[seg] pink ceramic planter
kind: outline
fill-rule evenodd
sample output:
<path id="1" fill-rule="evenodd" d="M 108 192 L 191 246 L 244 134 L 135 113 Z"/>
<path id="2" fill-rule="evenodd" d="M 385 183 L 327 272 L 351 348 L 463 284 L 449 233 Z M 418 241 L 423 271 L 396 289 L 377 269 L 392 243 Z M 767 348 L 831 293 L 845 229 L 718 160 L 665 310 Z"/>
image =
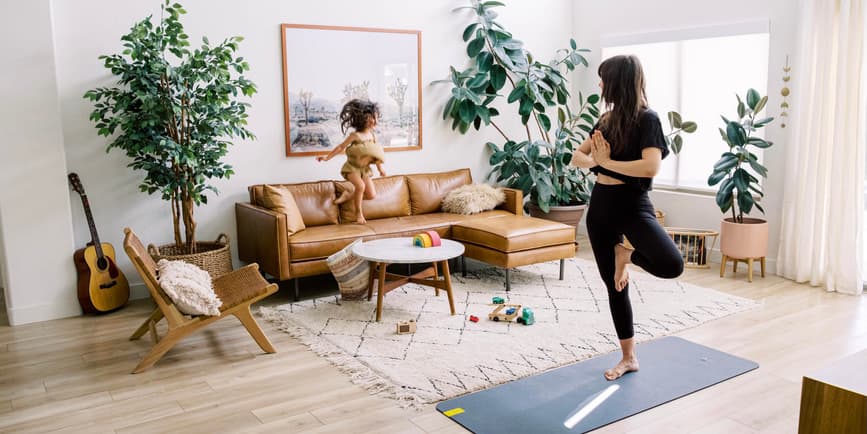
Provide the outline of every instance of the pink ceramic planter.
<path id="1" fill-rule="evenodd" d="M 758 218 L 745 218 L 743 223 L 734 223 L 732 218 L 726 218 L 721 221 L 720 241 L 720 248 L 722 255 L 731 258 L 743 259 L 758 258 L 767 256 L 768 244 L 768 225 L 766 221 Z"/>

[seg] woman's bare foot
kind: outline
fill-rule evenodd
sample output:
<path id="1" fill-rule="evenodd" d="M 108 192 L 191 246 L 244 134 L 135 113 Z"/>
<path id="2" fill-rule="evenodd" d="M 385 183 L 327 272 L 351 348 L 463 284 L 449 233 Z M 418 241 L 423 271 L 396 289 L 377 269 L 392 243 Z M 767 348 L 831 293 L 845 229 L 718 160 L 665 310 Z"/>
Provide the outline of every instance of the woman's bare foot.
<path id="1" fill-rule="evenodd" d="M 605 378 L 609 381 L 615 380 L 619 378 L 625 374 L 630 372 L 634 372 L 639 370 L 639 364 L 637 358 L 632 357 L 634 358 L 622 359 L 615 367 L 605 371 L 604 374 Z"/>
<path id="2" fill-rule="evenodd" d="M 362 216 L 358 216 L 357 221 L 356 219 L 356 224 L 365 224 L 367 223 L 366 219 Z"/>
<path id="3" fill-rule="evenodd" d="M 353 193 L 348 190 L 344 190 L 340 195 L 341 196 L 336 197 L 333 201 L 334 204 L 339 205 L 347 201 L 352 198 L 352 194 Z"/>
<path id="4" fill-rule="evenodd" d="M 627 286 L 629 278 L 627 267 L 631 262 L 631 255 L 634 249 L 630 249 L 621 243 L 614 246 L 615 252 L 615 273 L 614 277 L 615 287 L 616 291 L 622 291 Z"/>

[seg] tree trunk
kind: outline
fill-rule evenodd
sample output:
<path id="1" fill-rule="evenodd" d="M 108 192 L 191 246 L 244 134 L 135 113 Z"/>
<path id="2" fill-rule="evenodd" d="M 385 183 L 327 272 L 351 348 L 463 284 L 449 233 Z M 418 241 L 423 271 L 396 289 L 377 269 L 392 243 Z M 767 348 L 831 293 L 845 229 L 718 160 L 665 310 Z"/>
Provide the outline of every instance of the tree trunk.
<path id="1" fill-rule="evenodd" d="M 193 215 L 194 207 L 195 205 L 191 197 L 187 191 L 182 192 L 182 212 L 185 231 L 185 236 L 187 248 L 187 252 L 190 254 L 196 253 L 196 243 L 195 234 L 196 224 Z"/>
<path id="2" fill-rule="evenodd" d="M 173 225 L 175 245 L 179 248 L 182 246 L 182 241 L 180 231 L 180 204 L 177 191 L 172 193 L 171 204 L 172 209 Z"/>

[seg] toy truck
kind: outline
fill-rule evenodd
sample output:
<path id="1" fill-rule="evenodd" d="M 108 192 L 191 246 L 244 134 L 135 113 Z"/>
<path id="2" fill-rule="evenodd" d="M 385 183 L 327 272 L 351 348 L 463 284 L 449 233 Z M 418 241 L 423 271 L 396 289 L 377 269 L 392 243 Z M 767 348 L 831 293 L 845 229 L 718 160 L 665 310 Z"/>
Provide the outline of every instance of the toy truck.
<path id="1" fill-rule="evenodd" d="M 529 308 L 522 308 L 522 315 L 517 318 L 517 322 L 528 326 L 534 324 L 535 320 L 533 311 Z"/>
<path id="2" fill-rule="evenodd" d="M 510 322 L 516 318 L 521 308 L 521 305 L 511 304 L 499 304 L 489 315 L 489 319 L 495 321 L 501 321 Z"/>

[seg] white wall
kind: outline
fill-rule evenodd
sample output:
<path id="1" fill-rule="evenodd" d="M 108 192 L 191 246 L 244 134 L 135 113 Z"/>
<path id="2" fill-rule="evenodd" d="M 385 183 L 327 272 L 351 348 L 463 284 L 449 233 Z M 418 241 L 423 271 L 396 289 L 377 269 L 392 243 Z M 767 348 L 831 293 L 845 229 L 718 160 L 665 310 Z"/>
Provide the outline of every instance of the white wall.
<path id="1" fill-rule="evenodd" d="M 0 70 L 0 129 L 3 133 L 0 157 L 0 245 L 8 321 L 13 325 L 80 314 L 80 309 L 76 297 L 76 275 L 72 260 L 73 244 L 69 196 L 66 178 L 66 165 L 55 76 L 54 48 L 49 0 L 23 2 L 3 2 L 0 6 L 0 38 L 2 42 L 3 66 Z"/>
<path id="2" fill-rule="evenodd" d="M 12 324 L 75 315 L 80 312 L 75 296 L 75 272 L 70 258 L 75 247 L 82 247 L 90 238 L 78 197 L 66 187 L 66 172 L 78 171 L 87 190 L 102 239 L 117 246 L 121 268 L 134 283 L 141 282 L 120 248 L 124 226 L 134 227 L 144 241 L 163 245 L 171 240 L 171 220 L 168 203 L 137 191 L 142 176 L 126 168 L 127 158 L 116 150 L 105 154 L 106 139 L 98 136 L 88 117 L 92 105 L 81 97 L 86 90 L 114 83 L 97 56 L 121 52 L 120 37 L 136 21 L 151 13 L 159 17 L 159 1 L 70 0 L 2 2 L 2 32 L 4 39 L 3 99 L 0 126 L 4 132 L 0 165 L 0 235 L 8 310 Z M 226 159 L 238 172 L 232 179 L 215 182 L 222 193 L 196 212 L 200 239 L 214 239 L 221 231 L 235 239 L 234 202 L 245 200 L 247 185 L 265 182 L 291 182 L 338 177 L 340 159 L 317 165 L 311 157 L 286 158 L 284 148 L 281 57 L 279 23 L 292 23 L 414 29 L 422 30 L 423 151 L 389 153 L 388 173 L 405 173 L 470 167 L 478 181 L 489 171 L 483 143 L 500 139 L 492 129 L 463 136 L 451 131 L 440 116 L 449 86 L 428 86 L 431 81 L 446 77 L 448 65 L 463 66 L 466 59 L 460 33 L 469 21 L 451 9 L 467 4 L 461 0 L 438 2 L 384 0 L 375 2 L 332 0 L 312 2 L 270 0 L 248 3 L 227 1 L 187 0 L 183 21 L 194 42 L 206 34 L 212 41 L 235 35 L 245 36 L 240 52 L 252 66 L 249 76 L 260 89 L 251 102 L 250 127 L 259 140 L 237 142 Z M 769 71 L 770 107 L 779 107 L 779 74 L 785 55 L 793 50 L 797 9 L 784 0 L 691 3 L 685 0 L 630 1 L 624 0 L 513 0 L 502 10 L 500 21 L 542 59 L 550 58 L 556 48 L 565 47 L 571 34 L 585 47 L 593 49 L 591 70 L 577 73 L 577 88 L 596 92 L 595 68 L 598 62 L 600 36 L 769 18 L 772 27 Z M 667 213 L 667 223 L 680 226 L 717 227 L 720 215 L 711 198 L 655 191 L 654 202 Z M 776 251 L 782 190 L 780 183 L 785 145 L 778 127 L 767 132 L 777 145 L 766 153 L 771 177 L 766 183 L 768 217 L 772 226 L 771 253 Z M 518 134 L 522 129 L 516 119 L 505 114 L 500 119 L 507 133 Z M 141 286 L 133 294 L 144 296 Z"/>
<path id="3" fill-rule="evenodd" d="M 595 72 L 601 54 L 600 37 L 629 34 L 638 34 L 723 24 L 768 20 L 770 24 L 770 43 L 767 86 L 769 98 L 768 115 L 778 117 L 781 99 L 782 71 L 786 56 L 790 55 L 790 65 L 795 64 L 793 55 L 796 48 L 798 2 L 790 0 L 733 0 L 724 2 L 714 1 L 664 0 L 645 1 L 633 0 L 575 0 L 574 15 L 574 36 L 579 46 L 591 49 L 591 67 L 595 73 L 581 75 L 576 81 L 577 88 L 598 93 L 598 77 Z M 763 153 L 770 177 L 764 183 L 765 198 L 763 204 L 770 229 L 768 268 L 773 272 L 779 240 L 780 216 L 783 193 L 782 177 L 784 169 L 786 147 L 785 132 L 778 121 L 765 129 L 766 138 L 776 144 Z M 655 190 L 651 195 L 654 205 L 666 213 L 666 225 L 670 226 L 714 229 L 718 230 L 722 215 L 712 196 Z M 733 106 L 719 107 L 720 113 L 733 112 Z M 701 143 L 689 142 L 685 146 L 701 146 Z"/>
<path id="4" fill-rule="evenodd" d="M 222 231 L 235 238 L 234 202 L 247 200 L 246 186 L 266 182 L 292 182 L 339 178 L 340 157 L 326 163 L 316 163 L 312 157 L 286 157 L 284 144 L 281 55 L 279 23 L 290 23 L 422 30 L 423 147 L 421 151 L 389 153 L 386 169 L 389 174 L 440 171 L 470 166 L 475 180 L 481 180 L 488 170 L 485 142 L 500 139 L 493 129 L 459 135 L 440 116 L 450 88 L 446 85 L 430 86 L 431 81 L 447 77 L 448 65 L 465 66 L 465 45 L 460 36 L 470 17 L 451 10 L 469 3 L 465 1 L 429 2 L 419 0 L 362 2 L 347 0 L 250 2 L 190 0 L 182 2 L 188 14 L 181 18 L 194 44 L 204 35 L 213 42 L 229 36 L 243 35 L 239 53 L 252 65 L 248 77 L 258 85 L 259 92 L 253 97 L 248 127 L 259 137 L 254 141 L 237 141 L 225 160 L 235 168 L 235 177 L 215 182 L 221 193 L 196 210 L 199 240 L 214 239 Z M 137 191 L 142 175 L 126 168 L 127 158 L 117 149 L 105 154 L 106 139 L 98 136 L 88 117 L 93 105 L 81 97 L 89 89 L 115 82 L 97 57 L 122 51 L 120 38 L 135 22 L 150 14 L 159 17 L 159 2 L 98 0 L 82 1 L 54 0 L 55 57 L 66 157 L 69 170 L 78 172 L 86 189 L 102 240 L 116 245 L 119 265 L 133 283 L 141 282 L 121 249 L 123 227 L 131 226 L 145 243 L 165 244 L 172 239 L 169 203 Z M 502 10 L 501 22 L 541 58 L 551 57 L 557 48 L 567 47 L 572 28 L 572 2 L 568 0 L 514 1 Z M 90 237 L 79 203 L 72 204 L 72 219 L 76 246 L 84 245 Z M 501 125 L 507 132 L 522 132 L 517 116 L 504 116 Z M 134 287 L 134 297 L 145 296 L 142 286 Z M 388 47 L 369 47 L 375 51 Z"/>

